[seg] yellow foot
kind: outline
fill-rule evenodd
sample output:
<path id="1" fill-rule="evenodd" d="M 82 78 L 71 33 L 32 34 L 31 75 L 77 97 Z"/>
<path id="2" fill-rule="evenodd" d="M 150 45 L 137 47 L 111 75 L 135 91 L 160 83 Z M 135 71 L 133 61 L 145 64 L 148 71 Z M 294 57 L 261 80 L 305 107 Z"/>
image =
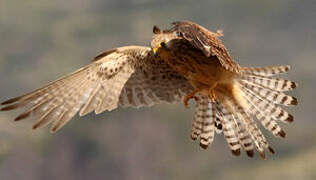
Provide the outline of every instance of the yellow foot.
<path id="1" fill-rule="evenodd" d="M 217 83 L 213 84 L 209 89 L 208 97 L 209 97 L 214 104 L 216 100 L 215 86 L 216 88 L 217 84 Z"/>
<path id="2" fill-rule="evenodd" d="M 216 100 L 216 95 L 214 89 L 212 89 L 211 91 L 210 89 L 208 96 L 211 100 L 214 104 Z"/>
<path id="3" fill-rule="evenodd" d="M 188 105 L 188 101 L 193 98 L 197 101 L 199 99 L 194 95 L 200 91 L 200 90 L 197 89 L 193 91 L 188 94 L 187 95 L 184 99 L 184 106 L 187 107 Z"/>

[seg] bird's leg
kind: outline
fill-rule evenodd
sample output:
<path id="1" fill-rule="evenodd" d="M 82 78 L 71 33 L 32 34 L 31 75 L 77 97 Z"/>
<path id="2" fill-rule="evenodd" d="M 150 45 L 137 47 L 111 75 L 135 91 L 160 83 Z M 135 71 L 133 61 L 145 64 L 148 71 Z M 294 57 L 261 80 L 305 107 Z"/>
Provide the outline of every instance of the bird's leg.
<path id="1" fill-rule="evenodd" d="M 193 98 L 196 100 L 197 100 L 197 97 L 195 96 L 194 95 L 200 91 L 199 89 L 195 89 L 195 90 L 186 95 L 186 97 L 184 99 L 184 106 L 187 107 L 188 105 L 188 101 Z"/>
<path id="2" fill-rule="evenodd" d="M 217 101 L 216 100 L 216 97 L 215 90 L 214 90 L 217 85 L 216 81 L 211 87 L 210 85 L 208 96 L 211 100 L 213 102 Z"/>

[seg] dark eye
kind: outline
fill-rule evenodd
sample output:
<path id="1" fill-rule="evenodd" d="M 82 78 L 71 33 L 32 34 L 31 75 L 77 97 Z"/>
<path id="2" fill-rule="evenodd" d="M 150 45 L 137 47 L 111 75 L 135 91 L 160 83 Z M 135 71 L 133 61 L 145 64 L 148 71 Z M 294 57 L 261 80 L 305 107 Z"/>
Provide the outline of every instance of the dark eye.
<path id="1" fill-rule="evenodd" d="M 166 47 L 166 43 L 164 42 L 162 42 L 160 43 L 161 47 Z"/>

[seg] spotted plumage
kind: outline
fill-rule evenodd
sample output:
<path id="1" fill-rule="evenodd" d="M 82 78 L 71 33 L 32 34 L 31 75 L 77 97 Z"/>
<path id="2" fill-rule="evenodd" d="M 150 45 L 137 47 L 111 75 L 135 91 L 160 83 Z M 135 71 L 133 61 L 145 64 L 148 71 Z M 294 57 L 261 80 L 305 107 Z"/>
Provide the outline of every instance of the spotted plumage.
<path id="1" fill-rule="evenodd" d="M 266 158 L 265 150 L 275 153 L 258 125 L 257 120 L 276 137 L 285 137 L 285 132 L 278 123 L 283 122 L 292 122 L 294 117 L 278 105 L 297 105 L 297 99 L 284 93 L 297 87 L 296 83 L 272 76 L 288 72 L 291 66 L 249 67 L 241 67 L 233 59 L 219 38 L 223 35 L 221 31 L 214 33 L 199 25 L 188 21 L 178 21 L 169 29 L 161 31 L 158 27 L 154 26 L 153 30 L 154 34 L 151 47 L 129 46 L 111 49 L 106 51 L 95 57 L 90 64 L 72 73 L 27 94 L 3 102 L 0 111 L 6 111 L 24 107 L 25 111 L 15 118 L 16 122 L 34 115 L 38 119 L 32 129 L 36 129 L 52 123 L 51 132 L 55 132 L 65 125 L 76 114 L 83 116 L 93 111 L 97 114 L 106 111 L 110 111 L 119 107 L 137 107 L 150 106 L 161 103 L 178 103 L 182 101 L 186 107 L 191 98 L 195 99 L 196 105 L 194 117 L 192 123 L 191 136 L 192 140 L 199 140 L 200 145 L 204 150 L 211 145 L 217 133 L 223 133 L 231 152 L 238 157 L 243 149 L 249 157 L 253 157 L 255 148 L 262 158 Z"/>
<path id="2" fill-rule="evenodd" d="M 150 48 L 137 46 L 128 46 L 115 49 L 108 53 L 104 53 L 90 64 L 64 77 L 30 93 L 1 103 L 6 106 L 1 109 L 3 111 L 15 109 L 20 107 L 24 107 L 28 108 L 14 120 L 21 120 L 35 114 L 39 119 L 32 128 L 35 129 L 43 126 L 52 123 L 51 131 L 55 132 L 63 126 L 78 112 L 81 117 L 93 111 L 98 114 L 106 110 L 110 111 L 120 106 L 126 107 L 131 106 L 137 107 L 148 106 L 163 102 L 170 103 L 175 103 L 181 100 L 185 94 L 192 90 L 192 86 L 181 76 L 175 71 L 168 66 L 165 62 L 158 58 L 154 58 L 153 54 Z"/>
<path id="3" fill-rule="evenodd" d="M 174 22 L 173 27 L 167 30 L 161 31 L 156 27 L 152 43 L 153 51 L 166 62 L 176 71 L 187 79 L 193 87 L 195 89 L 185 97 L 184 102 L 186 107 L 187 101 L 193 97 L 196 101 L 196 112 L 192 123 L 191 138 L 194 140 L 200 138 L 200 146 L 204 148 L 208 147 L 214 139 L 214 130 L 218 132 L 222 131 L 231 150 L 234 155 L 239 155 L 243 148 L 251 158 L 254 154 L 254 148 L 257 150 L 262 158 L 266 158 L 265 149 L 273 153 L 274 152 L 257 124 L 256 119 L 267 129 L 272 132 L 275 136 L 284 137 L 285 133 L 277 122 L 291 122 L 294 120 L 293 116 L 277 105 L 297 105 L 297 99 L 283 92 L 293 90 L 298 85 L 291 81 L 272 77 L 276 75 L 288 72 L 291 67 L 288 66 L 252 67 L 240 67 L 233 59 L 219 38 L 219 33 L 214 33 L 201 26 L 189 21 Z M 210 134 L 203 133 L 203 129 Z"/>

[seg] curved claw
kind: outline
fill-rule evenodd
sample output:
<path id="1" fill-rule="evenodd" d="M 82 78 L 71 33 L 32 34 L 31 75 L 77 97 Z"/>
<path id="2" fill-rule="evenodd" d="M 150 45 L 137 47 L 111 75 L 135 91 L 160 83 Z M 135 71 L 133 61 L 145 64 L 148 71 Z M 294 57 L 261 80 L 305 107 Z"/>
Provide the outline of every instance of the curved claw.
<path id="1" fill-rule="evenodd" d="M 211 89 L 208 95 L 208 96 L 213 103 L 217 102 L 216 101 L 216 95 L 213 89 L 212 90 Z"/>
<path id="2" fill-rule="evenodd" d="M 215 103 L 216 101 L 216 97 L 215 88 L 217 85 L 217 83 L 216 83 L 212 85 L 209 89 L 208 97 L 212 100 L 211 101 Z"/>
<path id="3" fill-rule="evenodd" d="M 193 91 L 188 94 L 187 95 L 184 99 L 184 106 L 187 107 L 188 107 L 188 104 L 189 100 L 193 98 L 197 101 L 198 99 L 199 98 L 194 95 L 200 91 L 200 90 L 197 89 Z"/>

